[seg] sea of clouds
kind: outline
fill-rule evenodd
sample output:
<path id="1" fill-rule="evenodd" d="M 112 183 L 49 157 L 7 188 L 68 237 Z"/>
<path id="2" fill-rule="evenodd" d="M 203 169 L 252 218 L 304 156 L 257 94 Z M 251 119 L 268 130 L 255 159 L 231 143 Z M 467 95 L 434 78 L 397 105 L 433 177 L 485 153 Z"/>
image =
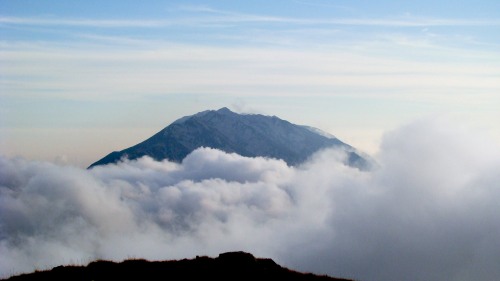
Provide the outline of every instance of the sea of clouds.
<path id="1" fill-rule="evenodd" d="M 290 167 L 280 160 L 260 158 L 248 158 L 208 148 L 201 148 L 193 152 L 180 164 L 165 161 L 159 162 L 147 157 L 114 165 L 96 167 L 90 170 L 16 158 L 0 157 L 0 278 L 64 264 L 84 264 L 97 259 L 123 260 L 129 258 L 146 258 L 151 260 L 193 258 L 197 255 L 215 256 L 226 251 L 247 251 L 258 257 L 273 258 L 278 264 L 297 270 L 365 280 L 497 280 L 500 275 L 500 152 L 498 145 L 474 132 L 443 119 L 427 119 L 417 121 L 387 133 L 375 158 L 377 166 L 369 171 L 360 171 L 342 164 L 344 153 L 334 150 L 322 150 L 301 166 Z"/>

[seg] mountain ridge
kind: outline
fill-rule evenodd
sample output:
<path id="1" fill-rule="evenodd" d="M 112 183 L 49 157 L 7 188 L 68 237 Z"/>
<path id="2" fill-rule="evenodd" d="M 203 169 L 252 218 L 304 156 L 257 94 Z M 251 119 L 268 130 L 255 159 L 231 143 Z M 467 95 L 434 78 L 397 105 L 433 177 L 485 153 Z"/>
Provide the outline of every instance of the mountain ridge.
<path id="1" fill-rule="evenodd" d="M 185 280 L 285 280 L 308 281 L 350 281 L 352 280 L 332 277 L 325 275 L 319 275 L 292 270 L 281 266 L 269 258 L 257 258 L 245 251 L 220 253 L 216 258 L 205 256 L 197 256 L 191 259 L 156 261 L 150 261 L 142 259 L 130 259 L 120 262 L 102 260 L 94 261 L 85 266 L 70 265 L 64 266 L 58 266 L 52 269 L 17 275 L 1 280 L 17 281 L 60 280 Z"/>
<path id="2" fill-rule="evenodd" d="M 362 169 L 369 168 L 369 161 L 363 157 L 351 146 L 341 141 L 334 136 L 313 127 L 295 124 L 277 117 L 258 114 L 238 114 L 224 107 L 217 110 L 205 110 L 192 115 L 181 117 L 149 138 L 133 146 L 120 151 L 114 151 L 92 164 L 87 168 L 118 162 L 124 158 L 132 160 L 145 156 L 149 156 L 158 161 L 166 159 L 180 163 L 190 153 L 200 147 L 208 147 L 222 150 L 228 153 L 235 153 L 247 157 L 264 157 L 281 159 L 291 166 L 303 163 L 314 153 L 321 149 L 335 147 L 343 149 L 347 154 L 346 164 Z"/>

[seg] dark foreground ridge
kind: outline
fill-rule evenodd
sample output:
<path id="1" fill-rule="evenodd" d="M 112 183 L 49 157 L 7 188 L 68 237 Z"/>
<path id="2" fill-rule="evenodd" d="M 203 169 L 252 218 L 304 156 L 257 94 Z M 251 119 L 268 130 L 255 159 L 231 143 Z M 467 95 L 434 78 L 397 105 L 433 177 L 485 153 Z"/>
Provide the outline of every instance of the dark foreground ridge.
<path id="1" fill-rule="evenodd" d="M 10 277 L 9 281 L 34 280 L 287 280 L 334 281 L 349 280 L 335 278 L 324 275 L 316 275 L 309 273 L 302 273 L 285 268 L 275 263 L 272 259 L 256 258 L 251 254 L 243 252 L 229 252 L 220 254 L 216 259 L 204 256 L 190 259 L 163 261 L 150 261 L 138 259 L 128 260 L 119 263 L 108 261 L 95 261 L 86 266 L 60 266 L 46 271 L 42 271 Z"/>

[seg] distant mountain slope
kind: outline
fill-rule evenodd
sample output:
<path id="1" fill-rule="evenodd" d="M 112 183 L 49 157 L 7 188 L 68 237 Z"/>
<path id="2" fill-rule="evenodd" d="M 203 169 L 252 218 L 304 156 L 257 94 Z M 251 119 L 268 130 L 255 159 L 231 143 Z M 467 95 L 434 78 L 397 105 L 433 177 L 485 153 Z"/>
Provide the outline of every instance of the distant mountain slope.
<path id="1" fill-rule="evenodd" d="M 314 153 L 321 149 L 331 147 L 339 147 L 348 152 L 348 164 L 363 169 L 367 168 L 369 164 L 367 160 L 358 154 L 355 149 L 336 138 L 312 127 L 296 125 L 275 116 L 266 116 L 258 114 L 237 114 L 226 108 L 204 111 L 190 116 L 182 117 L 148 139 L 136 145 L 121 151 L 115 151 L 89 166 L 89 168 L 99 165 L 103 165 L 117 162 L 124 157 L 132 160 L 147 155 L 157 160 L 168 159 L 175 162 L 180 162 L 190 153 L 200 147 L 209 147 L 219 149 L 229 153 L 235 153 L 248 157 L 255 157 L 259 156 L 282 159 L 291 166 L 299 164 L 305 161 Z"/>
<path id="2" fill-rule="evenodd" d="M 251 254 L 243 252 L 230 252 L 220 254 L 217 258 L 201 257 L 190 259 L 163 261 L 129 260 L 119 263 L 108 261 L 95 261 L 86 266 L 61 266 L 45 271 L 37 271 L 33 273 L 14 276 L 5 280 L 15 281 L 60 280 L 174 280 L 285 280 L 308 281 L 349 281 L 349 280 L 298 272 L 280 266 L 270 259 L 256 258 Z"/>

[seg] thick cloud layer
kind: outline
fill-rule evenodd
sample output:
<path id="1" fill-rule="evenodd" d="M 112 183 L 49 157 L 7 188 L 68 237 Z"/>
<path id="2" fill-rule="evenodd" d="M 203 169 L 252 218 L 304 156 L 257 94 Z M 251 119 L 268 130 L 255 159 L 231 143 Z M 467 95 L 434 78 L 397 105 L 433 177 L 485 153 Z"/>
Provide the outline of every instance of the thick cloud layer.
<path id="1" fill-rule="evenodd" d="M 342 164 L 342 153 L 334 150 L 321 151 L 301 166 L 293 168 L 278 160 L 259 158 L 247 158 L 208 148 L 198 149 L 188 156 L 182 164 L 155 161 L 148 158 L 88 170 L 20 159 L 0 158 L 0 267 L 1 277 L 64 264 L 83 264 L 96 259 L 120 260 L 130 258 L 165 259 L 191 258 L 197 255 L 215 256 L 223 251 L 244 250 L 259 256 L 272 258 L 280 264 L 297 270 L 367 280 L 494 280 L 500 276 L 500 162 L 500 154 L 497 146 L 460 127 L 441 120 L 424 120 L 409 125 L 387 134 L 377 157 L 378 167 L 371 172 L 362 172 Z"/>

